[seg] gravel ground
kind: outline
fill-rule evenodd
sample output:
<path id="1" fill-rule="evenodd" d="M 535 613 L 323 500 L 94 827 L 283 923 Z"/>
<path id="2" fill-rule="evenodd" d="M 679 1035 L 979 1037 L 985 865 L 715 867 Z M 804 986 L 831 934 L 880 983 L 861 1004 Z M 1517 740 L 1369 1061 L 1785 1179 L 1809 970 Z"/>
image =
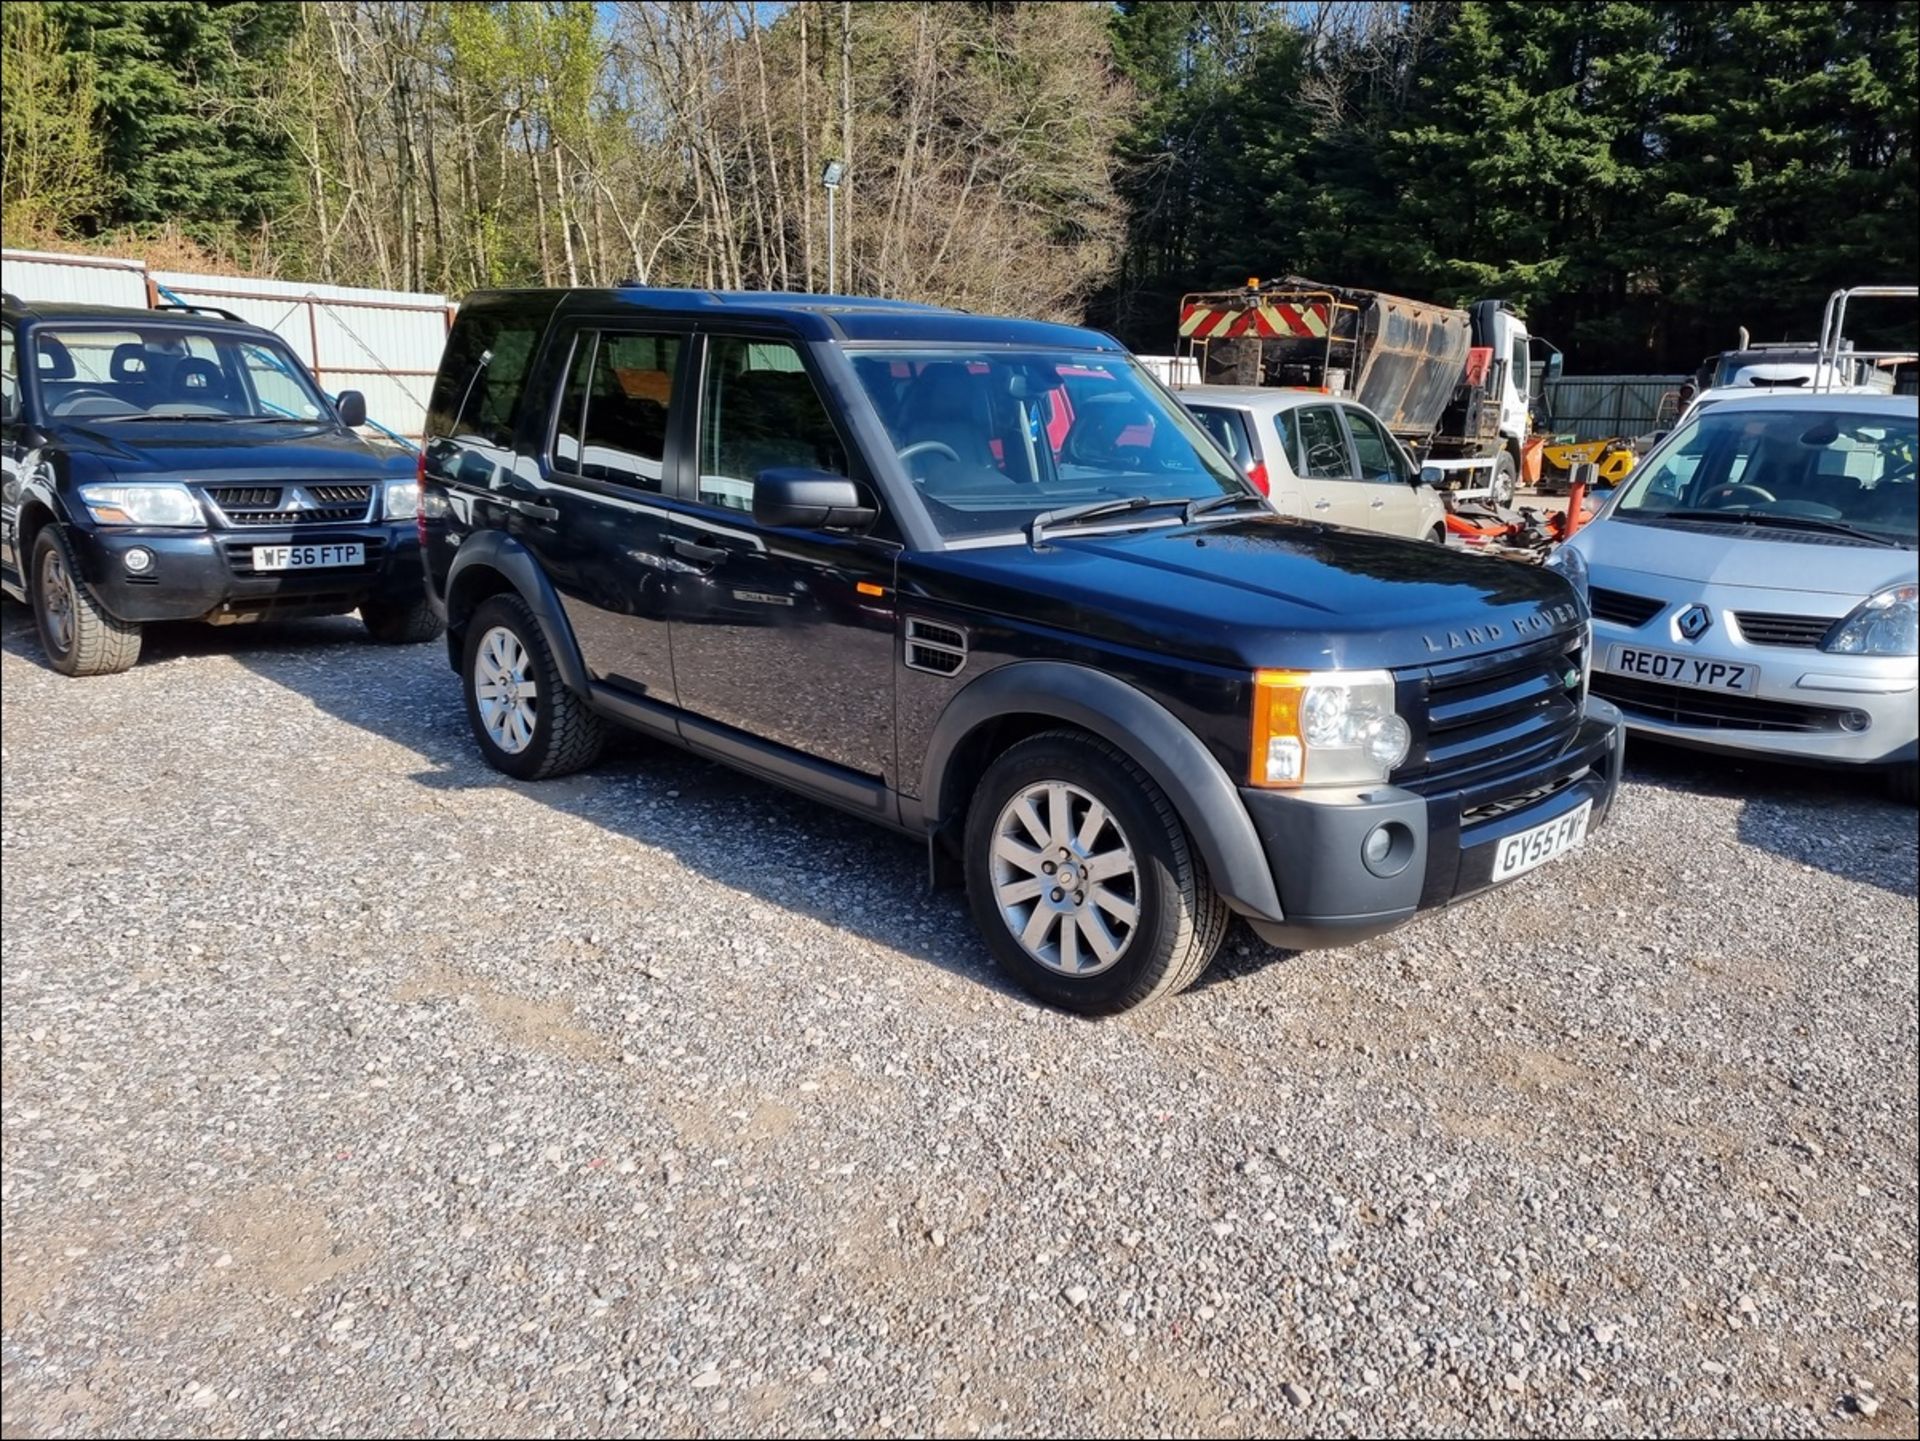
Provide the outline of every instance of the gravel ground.
<path id="1" fill-rule="evenodd" d="M 481 767 L 438 647 L 377 649 L 347 619 L 250 632 L 161 631 L 131 674 L 73 683 L 44 670 L 19 607 L 4 619 L 4 1422 L 8 1435 L 1336 1433 L 1913 1435 L 1916 1421 L 1916 818 L 1867 784 L 1642 751 L 1614 819 L 1581 853 L 1494 896 L 1347 952 L 1274 953 L 1239 931 L 1205 983 L 1153 1012 L 1092 1024 L 1031 1006 L 987 969 L 956 893 L 926 894 L 913 846 L 725 771 L 635 744 L 587 776 L 530 788 Z"/>

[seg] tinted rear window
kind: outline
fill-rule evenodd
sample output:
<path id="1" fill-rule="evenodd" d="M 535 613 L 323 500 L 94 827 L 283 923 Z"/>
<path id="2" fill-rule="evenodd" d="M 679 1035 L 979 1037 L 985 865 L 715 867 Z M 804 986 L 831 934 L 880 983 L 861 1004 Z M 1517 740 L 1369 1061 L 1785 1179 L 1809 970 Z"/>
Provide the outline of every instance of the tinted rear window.
<path id="1" fill-rule="evenodd" d="M 555 296 L 536 295 L 481 299 L 463 306 L 449 337 L 436 380 L 428 421 L 429 436 L 462 435 L 501 447 L 511 446 L 519 416 L 525 379 L 545 326 L 557 302 Z"/>

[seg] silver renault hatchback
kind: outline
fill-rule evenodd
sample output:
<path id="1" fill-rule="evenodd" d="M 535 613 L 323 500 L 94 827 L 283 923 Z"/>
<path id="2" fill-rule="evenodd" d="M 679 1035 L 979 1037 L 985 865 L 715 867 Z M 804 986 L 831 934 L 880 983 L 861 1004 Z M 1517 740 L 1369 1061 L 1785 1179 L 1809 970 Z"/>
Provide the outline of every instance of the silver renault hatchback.
<path id="1" fill-rule="evenodd" d="M 1668 741 L 1720 750 L 1764 753 L 1795 761 L 1883 768 L 1900 798 L 1915 800 L 1920 722 L 1916 474 L 1917 403 L 1913 397 L 1778 392 L 1726 399 L 1687 418 L 1620 486 L 1601 513 L 1548 562 L 1588 589 L 1594 622 L 1592 691 L 1620 705 L 1631 728 Z"/>

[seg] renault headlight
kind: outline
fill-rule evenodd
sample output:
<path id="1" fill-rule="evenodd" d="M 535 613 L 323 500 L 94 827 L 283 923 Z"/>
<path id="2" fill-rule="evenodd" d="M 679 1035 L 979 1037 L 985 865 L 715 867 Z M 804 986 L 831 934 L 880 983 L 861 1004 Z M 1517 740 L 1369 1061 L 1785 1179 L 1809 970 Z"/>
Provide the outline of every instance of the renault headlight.
<path id="1" fill-rule="evenodd" d="M 1891 587 L 1877 593 L 1862 603 L 1833 630 L 1822 648 L 1830 653 L 1895 656 L 1913 656 L 1920 652 L 1920 587 L 1910 583 Z"/>
<path id="2" fill-rule="evenodd" d="M 1371 783 L 1385 780 L 1407 757 L 1411 740 L 1410 727 L 1394 710 L 1395 687 L 1390 673 L 1383 671 L 1256 671 L 1250 783 L 1265 787 Z"/>
<path id="3" fill-rule="evenodd" d="M 90 483 L 79 486 L 79 494 L 95 521 L 107 525 L 203 528 L 205 520 L 199 503 L 185 486 L 171 483 L 141 484 Z"/>
<path id="4" fill-rule="evenodd" d="M 1586 558 L 1582 552 L 1569 544 L 1563 543 L 1550 554 L 1544 563 L 1544 567 L 1559 574 L 1570 583 L 1580 599 L 1582 606 L 1590 610 L 1589 570 Z"/>
<path id="5" fill-rule="evenodd" d="M 390 520 L 412 519 L 418 514 L 419 506 L 420 488 L 417 481 L 411 479 L 403 481 L 390 481 L 385 484 L 383 515 Z"/>

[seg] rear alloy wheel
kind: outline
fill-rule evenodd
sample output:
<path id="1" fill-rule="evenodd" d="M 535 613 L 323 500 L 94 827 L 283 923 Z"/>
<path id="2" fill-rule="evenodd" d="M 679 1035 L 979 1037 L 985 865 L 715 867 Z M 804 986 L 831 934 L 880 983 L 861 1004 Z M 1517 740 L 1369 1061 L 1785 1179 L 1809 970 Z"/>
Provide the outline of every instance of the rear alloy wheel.
<path id="1" fill-rule="evenodd" d="M 1152 778 L 1127 755 L 1105 742 L 1080 732 L 1056 731 L 1032 737 L 1007 750 L 987 770 L 973 799 L 963 844 L 970 906 L 983 938 L 1003 970 L 1035 996 L 1066 1009 L 1094 1015 L 1127 1010 L 1188 986 L 1206 969 L 1224 936 L 1229 913 L 1212 888 L 1175 810 Z"/>
<path id="2" fill-rule="evenodd" d="M 77 577 L 67 545 L 51 523 L 38 531 L 32 551 L 30 595 L 42 646 L 53 669 L 70 677 L 121 673 L 136 664 L 141 650 L 141 627 L 136 623 L 122 622 L 103 609 Z"/>
<path id="3" fill-rule="evenodd" d="M 545 779 L 581 769 L 596 760 L 604 742 L 603 722 L 561 678 L 545 635 L 529 607 L 516 595 L 497 595 L 480 604 L 468 624 L 461 671 L 470 724 L 485 760 L 495 768 L 523 780 Z"/>

